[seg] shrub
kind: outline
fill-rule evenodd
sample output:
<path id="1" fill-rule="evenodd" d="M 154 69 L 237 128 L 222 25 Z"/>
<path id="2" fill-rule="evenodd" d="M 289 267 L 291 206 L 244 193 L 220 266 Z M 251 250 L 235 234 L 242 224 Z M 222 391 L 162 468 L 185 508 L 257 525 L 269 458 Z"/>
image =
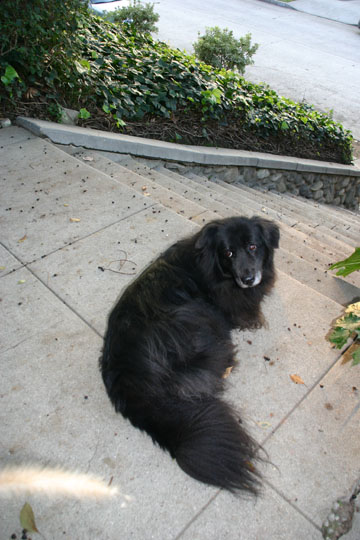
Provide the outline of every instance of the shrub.
<path id="1" fill-rule="evenodd" d="M 154 40 L 150 34 L 141 34 L 132 27 L 123 24 L 122 29 L 90 12 L 80 0 L 27 0 L 29 12 L 23 13 L 24 0 L 1 0 L 0 36 L 0 104 L 3 116 L 27 115 L 45 119 L 61 119 L 61 107 L 87 110 L 90 116 L 82 113 L 82 123 L 95 127 L 166 140 L 180 140 L 185 143 L 239 148 L 350 163 L 352 135 L 327 114 L 322 114 L 306 103 L 296 103 L 281 97 L 267 86 L 252 84 L 233 71 L 215 69 L 192 56 Z"/>
<path id="2" fill-rule="evenodd" d="M 352 366 L 360 365 L 360 302 L 356 302 L 346 307 L 344 315 L 338 319 L 333 324 L 333 328 L 327 336 L 327 339 L 338 349 L 340 349 L 347 344 L 349 340 L 353 340 L 353 342 L 346 352 L 343 358 L 343 362 L 350 360 L 352 360 Z"/>
<path id="3" fill-rule="evenodd" d="M 258 49 L 258 44 L 251 45 L 251 34 L 249 33 L 238 39 L 235 38 L 232 31 L 229 31 L 226 27 L 223 31 L 217 26 L 206 29 L 205 35 L 199 36 L 198 41 L 193 44 L 194 50 L 197 57 L 202 61 L 218 69 L 236 70 L 241 74 L 243 74 L 247 65 L 253 64 L 252 57 Z"/>
<path id="4" fill-rule="evenodd" d="M 75 71 L 74 63 L 81 53 L 81 41 L 78 36 L 88 10 L 86 3 L 82 0 L 29 0 L 2 0 L 1 5 L 0 30 L 1 39 L 0 50 L 0 72 L 5 74 L 6 82 L 2 81 L 10 95 L 20 95 L 31 88 L 32 93 L 40 92 L 40 87 L 52 87 L 69 83 L 68 92 L 71 93 L 72 78 Z M 11 67 L 17 75 L 10 81 L 6 73 L 12 72 Z"/>
<path id="5" fill-rule="evenodd" d="M 134 27 L 135 30 L 141 33 L 148 34 L 152 32 L 157 32 L 158 30 L 155 24 L 159 19 L 159 15 L 154 12 L 154 4 L 150 3 L 142 4 L 140 0 L 132 0 L 132 3 L 127 6 L 121 7 L 105 15 L 106 19 L 116 24 L 122 25 L 127 24 Z"/>
<path id="6" fill-rule="evenodd" d="M 333 328 L 327 336 L 330 342 L 334 344 L 336 348 L 341 349 L 347 343 L 350 338 L 354 338 L 354 342 L 346 352 L 344 359 L 346 361 L 352 358 L 352 365 L 360 365 L 360 301 L 347 306 L 344 316 L 340 318 L 333 324 Z M 338 262 L 331 265 L 328 269 L 338 269 L 336 275 L 345 277 L 351 273 L 360 270 L 360 247 L 357 247 L 352 255 L 344 260 Z"/>

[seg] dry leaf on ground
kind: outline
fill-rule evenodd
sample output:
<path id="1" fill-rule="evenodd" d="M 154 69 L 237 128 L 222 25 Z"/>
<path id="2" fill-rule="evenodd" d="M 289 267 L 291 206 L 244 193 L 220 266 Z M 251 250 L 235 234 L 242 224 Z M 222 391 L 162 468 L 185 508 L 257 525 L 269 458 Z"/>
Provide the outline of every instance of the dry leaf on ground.
<path id="1" fill-rule="evenodd" d="M 29 503 L 25 503 L 23 507 L 20 512 L 20 523 L 23 529 L 26 529 L 26 531 L 31 532 L 39 533 L 39 532 L 36 526 L 35 521 L 34 513 Z"/>
<path id="2" fill-rule="evenodd" d="M 305 384 L 304 382 L 300 376 L 296 374 L 292 374 L 294 375 L 290 375 L 291 380 L 296 384 Z"/>

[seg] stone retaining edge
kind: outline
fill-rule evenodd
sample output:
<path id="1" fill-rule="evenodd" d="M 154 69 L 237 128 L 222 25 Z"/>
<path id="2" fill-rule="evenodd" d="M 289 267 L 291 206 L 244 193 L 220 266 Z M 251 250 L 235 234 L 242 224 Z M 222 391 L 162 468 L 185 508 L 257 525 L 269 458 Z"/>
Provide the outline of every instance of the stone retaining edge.
<path id="1" fill-rule="evenodd" d="M 352 165 L 344 165 L 299 158 L 238 150 L 192 146 L 124 135 L 76 126 L 72 126 L 22 117 L 18 117 L 16 123 L 40 137 L 46 137 L 56 144 L 72 145 L 91 149 L 154 159 L 159 159 L 206 167 L 228 167 L 234 182 L 246 183 L 255 187 L 256 184 L 271 190 L 302 195 L 317 201 L 358 210 L 360 201 L 360 168 Z"/>

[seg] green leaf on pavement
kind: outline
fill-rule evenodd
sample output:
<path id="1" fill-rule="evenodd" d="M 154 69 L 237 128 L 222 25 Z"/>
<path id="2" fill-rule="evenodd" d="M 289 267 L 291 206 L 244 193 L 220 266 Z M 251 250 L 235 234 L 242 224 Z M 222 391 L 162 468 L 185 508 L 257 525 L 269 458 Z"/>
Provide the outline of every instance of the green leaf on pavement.
<path id="1" fill-rule="evenodd" d="M 329 270 L 335 269 L 339 269 L 336 275 L 345 277 L 349 274 L 357 270 L 360 270 L 360 247 L 357 247 L 352 255 L 346 259 L 338 262 L 330 266 Z"/>
<path id="2" fill-rule="evenodd" d="M 29 532 L 32 532 L 39 533 L 39 532 L 36 526 L 35 521 L 34 513 L 29 503 L 25 503 L 20 513 L 20 523 L 22 528 Z"/>

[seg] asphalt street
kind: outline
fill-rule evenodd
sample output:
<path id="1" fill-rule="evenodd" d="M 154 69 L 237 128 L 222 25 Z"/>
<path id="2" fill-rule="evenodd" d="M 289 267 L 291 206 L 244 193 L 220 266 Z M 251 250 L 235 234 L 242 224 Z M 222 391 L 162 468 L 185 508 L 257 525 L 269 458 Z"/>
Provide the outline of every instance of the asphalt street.
<path id="1" fill-rule="evenodd" d="M 356 138 L 360 140 L 360 30 L 355 26 L 350 25 L 271 4 L 258 0 L 200 0 L 196 3 L 191 0 L 183 0 L 180 9 L 177 0 L 161 0 L 155 4 L 155 10 L 160 16 L 157 38 L 181 49 L 192 51 L 192 45 L 198 36 L 198 32 L 203 33 L 206 27 L 215 25 L 233 30 L 235 37 L 251 32 L 253 42 L 257 42 L 260 46 L 254 57 L 255 64 L 247 67 L 245 77 L 254 82 L 265 82 L 280 94 L 297 101 L 305 100 L 321 111 L 333 110 L 334 118 L 352 131 Z"/>

